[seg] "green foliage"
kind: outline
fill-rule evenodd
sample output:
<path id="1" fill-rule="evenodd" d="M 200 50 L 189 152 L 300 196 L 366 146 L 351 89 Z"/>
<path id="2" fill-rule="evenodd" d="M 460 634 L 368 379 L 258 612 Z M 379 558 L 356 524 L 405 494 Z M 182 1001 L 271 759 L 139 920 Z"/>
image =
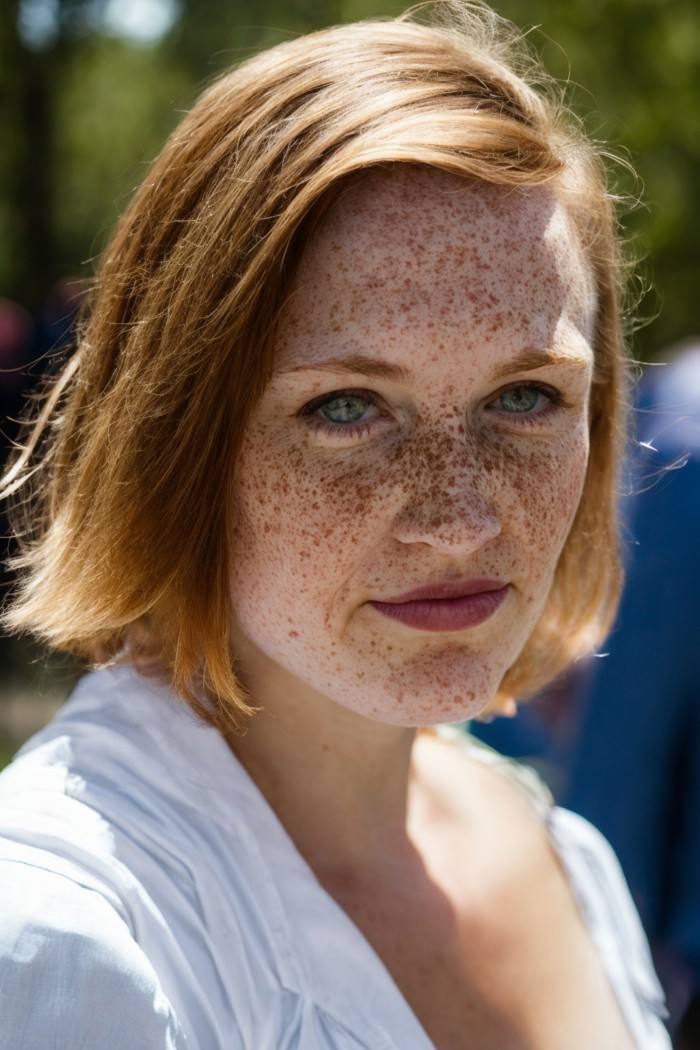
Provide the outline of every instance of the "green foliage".
<path id="1" fill-rule="evenodd" d="M 55 104 L 56 122 L 61 131 L 56 145 L 55 220 L 60 270 L 68 273 L 101 250 L 117 216 L 122 211 L 131 192 L 145 176 L 150 163 L 193 95 L 191 80 L 182 66 L 168 61 L 157 51 L 128 45 L 124 40 L 96 35 L 86 41 L 65 72 Z"/>
<path id="2" fill-rule="evenodd" d="M 623 215 L 623 224 L 635 242 L 635 253 L 648 259 L 644 273 L 656 290 L 643 304 L 643 314 L 657 318 L 638 334 L 635 350 L 642 357 L 651 358 L 669 341 L 700 332 L 700 312 L 697 291 L 700 274 L 700 259 L 696 247 L 700 226 L 697 185 L 700 168 L 700 10 L 696 0 L 567 0 L 566 4 L 545 0 L 500 0 L 499 11 L 525 28 L 535 27 L 529 38 L 552 74 L 570 82 L 571 99 L 592 137 L 611 144 L 614 151 L 632 161 L 641 181 L 637 186 L 616 168 L 622 191 L 641 195 L 642 206 Z"/>
<path id="3" fill-rule="evenodd" d="M 37 288 L 66 273 L 87 275 L 115 220 L 172 127 L 210 78 L 258 49 L 326 25 L 401 12 L 409 2 L 361 0 L 183 0 L 179 22 L 157 46 L 144 47 L 94 31 L 99 22 L 86 20 L 87 0 L 63 0 L 63 34 L 42 54 L 28 55 L 12 27 L 18 3 L 7 3 L 0 18 L 0 85 L 7 107 L 0 164 L 0 293 L 13 294 L 31 307 L 37 306 Z M 498 0 L 497 10 L 530 31 L 528 39 L 552 73 L 570 83 L 571 100 L 591 135 L 629 158 L 640 174 L 644 205 L 623 216 L 624 227 L 635 240 L 636 252 L 648 258 L 646 273 L 658 290 L 642 305 L 645 315 L 660 315 L 637 335 L 636 354 L 651 358 L 666 342 L 700 330 L 697 189 L 700 154 L 700 10 L 693 0 Z M 640 192 L 620 167 L 613 175 L 622 191 Z M 32 196 L 43 223 L 24 214 Z M 41 105 L 49 116 L 50 131 L 42 131 Z M 31 174 L 37 189 L 23 194 Z M 27 116 L 30 102 L 37 117 Z"/>
<path id="4" fill-rule="evenodd" d="M 18 749 L 18 745 L 13 742 L 11 742 L 0 739 L 0 770 L 8 764 Z"/>

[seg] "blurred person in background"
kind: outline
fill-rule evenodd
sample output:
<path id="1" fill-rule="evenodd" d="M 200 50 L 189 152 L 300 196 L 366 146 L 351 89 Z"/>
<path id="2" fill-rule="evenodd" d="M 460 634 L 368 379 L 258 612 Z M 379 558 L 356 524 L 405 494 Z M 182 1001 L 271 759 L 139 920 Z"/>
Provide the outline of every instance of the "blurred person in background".
<path id="1" fill-rule="evenodd" d="M 27 394 L 38 394 L 43 383 L 51 378 L 65 362 L 66 356 L 70 354 L 75 337 L 75 322 L 88 284 L 83 278 L 67 277 L 55 282 L 35 317 L 20 305 L 7 299 L 0 299 L 0 425 L 1 432 L 0 463 L 3 468 L 20 431 L 20 420 L 32 410 Z M 14 578 L 14 572 L 8 568 L 8 560 L 17 554 L 17 546 L 12 536 L 5 502 L 0 507 L 0 602 L 7 600 Z M 27 642 L 9 636 L 5 631 L 0 631 L 0 680 L 4 681 L 21 672 L 27 656 Z"/>
<path id="2" fill-rule="evenodd" d="M 5 455 L 9 449 L 10 439 L 14 434 L 9 425 L 16 417 L 21 403 L 21 398 L 26 382 L 23 372 L 31 357 L 34 335 L 34 325 L 30 313 L 19 304 L 8 299 L 0 298 L 0 416 L 3 421 L 3 450 Z"/>
<path id="3" fill-rule="evenodd" d="M 0 469 L 4 468 L 6 461 L 17 435 L 19 415 L 28 381 L 26 371 L 33 354 L 35 327 L 31 314 L 19 304 L 4 298 L 0 300 Z M 10 538 L 11 531 L 5 502 L 0 505 L 0 601 L 6 599 L 13 576 L 6 566 L 7 559 L 15 550 Z M 4 677 L 16 646 L 4 631 L 0 631 L 0 679 Z"/>
<path id="4" fill-rule="evenodd" d="M 88 290 L 88 281 L 82 278 L 70 276 L 60 279 L 50 290 L 36 318 L 32 358 L 41 368 L 41 373 L 56 371 L 55 360 L 65 363 L 65 354 L 69 353 L 74 344 L 76 335 L 75 328 L 81 305 Z"/>

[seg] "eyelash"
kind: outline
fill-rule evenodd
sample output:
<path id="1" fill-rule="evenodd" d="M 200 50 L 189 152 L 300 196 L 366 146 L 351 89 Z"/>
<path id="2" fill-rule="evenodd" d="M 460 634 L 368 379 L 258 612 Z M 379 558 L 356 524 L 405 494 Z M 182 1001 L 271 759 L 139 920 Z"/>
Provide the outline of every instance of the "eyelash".
<path id="1" fill-rule="evenodd" d="M 311 430 L 334 436 L 341 434 L 345 437 L 359 438 L 370 432 L 379 419 L 375 419 L 369 422 L 360 422 L 349 424 L 333 423 L 314 414 L 324 405 L 344 396 L 359 398 L 378 407 L 378 399 L 370 391 L 358 389 L 341 389 L 314 399 L 305 406 L 300 413 Z M 522 419 L 524 425 L 533 425 L 540 420 L 549 416 L 561 408 L 572 407 L 559 390 L 548 386 L 534 382 L 519 382 L 501 390 L 497 396 L 496 401 L 509 391 L 524 388 L 533 389 L 547 397 L 550 403 L 545 409 L 534 413 L 502 413 L 510 417 Z"/>

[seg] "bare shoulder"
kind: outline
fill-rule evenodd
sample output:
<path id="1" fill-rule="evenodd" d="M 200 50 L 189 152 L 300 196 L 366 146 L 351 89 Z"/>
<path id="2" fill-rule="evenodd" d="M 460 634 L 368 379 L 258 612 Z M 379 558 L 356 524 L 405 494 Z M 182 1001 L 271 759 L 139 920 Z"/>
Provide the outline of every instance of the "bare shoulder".
<path id="1" fill-rule="evenodd" d="M 437 830 L 426 832 L 424 857 L 435 857 L 441 885 L 459 917 L 463 973 L 483 998 L 494 989 L 512 1017 L 517 1030 L 529 1036 L 524 1045 L 542 1047 L 608 1046 L 627 1050 L 631 1045 L 626 1025 L 541 812 L 505 767 L 485 762 L 451 741 L 426 735 L 420 738 L 420 767 L 434 799 Z"/>
<path id="2" fill-rule="evenodd" d="M 467 747 L 462 747 L 434 734 L 421 734 L 415 742 L 417 763 L 434 803 L 434 816 L 454 831 L 464 831 L 481 861 L 490 866 L 492 874 L 507 877 L 512 863 L 522 878 L 524 863 L 559 868 L 556 855 L 552 849 L 544 819 L 516 777 L 497 765 L 483 760 Z"/>
<path id="3" fill-rule="evenodd" d="M 420 768 L 431 793 L 434 807 L 431 832 L 425 837 L 426 852 L 438 858 L 447 883 L 454 877 L 454 892 L 460 895 L 463 907 L 494 919 L 507 907 L 525 922 L 546 907 L 551 918 L 567 916 L 570 923 L 583 936 L 588 936 L 564 866 L 553 843 L 543 814 L 506 763 L 488 762 L 474 755 L 472 751 L 443 738 L 426 734 L 420 737 Z"/>

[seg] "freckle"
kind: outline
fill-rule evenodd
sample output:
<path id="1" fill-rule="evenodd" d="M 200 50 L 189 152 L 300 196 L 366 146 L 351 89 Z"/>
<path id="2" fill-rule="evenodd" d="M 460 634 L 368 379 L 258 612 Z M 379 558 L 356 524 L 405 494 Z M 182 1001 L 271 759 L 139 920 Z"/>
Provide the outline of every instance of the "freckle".
<path id="1" fill-rule="evenodd" d="M 299 634 L 296 630 L 292 630 L 288 632 L 288 637 L 293 638 L 295 638 L 299 636 Z"/>

